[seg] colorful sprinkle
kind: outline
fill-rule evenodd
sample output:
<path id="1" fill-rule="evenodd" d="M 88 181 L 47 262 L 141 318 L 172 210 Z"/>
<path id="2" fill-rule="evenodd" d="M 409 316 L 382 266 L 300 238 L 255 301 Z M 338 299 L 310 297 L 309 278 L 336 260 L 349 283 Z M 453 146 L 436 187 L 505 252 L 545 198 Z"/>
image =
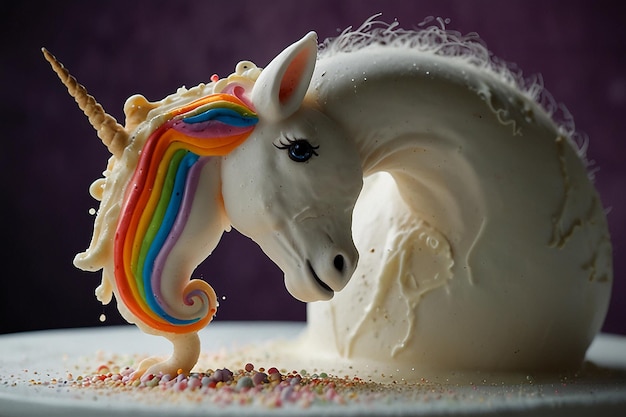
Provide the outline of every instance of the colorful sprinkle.
<path id="1" fill-rule="evenodd" d="M 149 374 L 138 378 L 131 378 L 135 371 L 132 367 L 120 367 L 111 362 L 98 366 L 93 374 L 75 376 L 68 374 L 66 380 L 54 378 L 48 381 L 30 380 L 32 385 L 63 385 L 73 389 L 122 390 L 136 390 L 138 397 L 143 393 L 156 392 L 165 397 L 184 393 L 196 395 L 199 402 L 203 397 L 216 404 L 245 406 L 251 405 L 275 408 L 286 406 L 296 406 L 307 408 L 315 404 L 346 404 L 357 401 L 369 401 L 373 398 L 357 394 L 368 392 L 372 394 L 376 392 L 378 384 L 364 382 L 356 378 L 339 378 L 323 372 L 306 376 L 296 371 L 289 372 L 273 367 L 260 367 L 256 371 L 253 363 L 247 363 L 243 369 L 233 370 L 225 368 L 188 373 L 179 372 L 175 375 L 162 374 L 156 375 Z"/>

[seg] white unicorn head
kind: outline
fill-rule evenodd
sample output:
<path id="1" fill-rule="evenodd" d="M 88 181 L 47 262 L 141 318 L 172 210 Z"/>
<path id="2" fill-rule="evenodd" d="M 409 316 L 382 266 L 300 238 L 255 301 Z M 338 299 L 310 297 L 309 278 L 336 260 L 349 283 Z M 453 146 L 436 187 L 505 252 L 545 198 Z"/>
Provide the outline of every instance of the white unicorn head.
<path id="1" fill-rule="evenodd" d="M 315 33 L 311 33 L 282 52 L 265 68 L 254 85 L 251 98 L 259 117 L 259 122 L 249 139 L 223 159 L 222 191 L 227 214 L 234 228 L 253 239 L 284 272 L 286 287 L 294 297 L 303 301 L 327 300 L 346 285 L 356 266 L 358 254 L 352 240 L 351 229 L 352 211 L 362 185 L 361 163 L 353 146 L 331 120 L 318 111 L 301 107 L 315 67 L 317 45 Z"/>

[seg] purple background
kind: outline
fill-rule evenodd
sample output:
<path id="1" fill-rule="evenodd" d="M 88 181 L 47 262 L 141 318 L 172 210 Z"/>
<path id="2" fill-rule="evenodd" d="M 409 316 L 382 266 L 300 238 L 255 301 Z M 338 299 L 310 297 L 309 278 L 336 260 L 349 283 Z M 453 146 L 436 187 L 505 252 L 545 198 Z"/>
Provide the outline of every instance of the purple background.
<path id="1" fill-rule="evenodd" d="M 358 24 L 379 11 L 387 22 L 397 17 L 403 27 L 411 28 L 430 15 L 452 19 L 448 27 L 463 32 L 477 31 L 496 55 L 519 65 L 526 75 L 542 73 L 547 89 L 574 114 L 578 130 L 590 136 L 589 158 L 599 167 L 596 183 L 609 216 L 615 259 L 614 292 L 604 331 L 626 334 L 626 201 L 624 156 L 626 147 L 626 29 L 617 2 L 597 1 L 391 1 L 232 1 L 121 1 L 95 2 L 63 1 L 40 4 L 10 2 L 3 7 L 0 24 L 2 48 L 1 80 L 2 150 L 0 160 L 2 179 L 2 272 L 0 278 L 0 333 L 48 328 L 98 326 L 101 312 L 108 316 L 105 325 L 122 323 L 114 305 L 102 307 L 92 295 L 101 275 L 79 271 L 71 265 L 74 254 L 85 249 L 91 236 L 93 219 L 87 210 L 97 204 L 88 194 L 88 186 L 103 172 L 108 155 L 87 121 L 40 54 L 43 45 L 58 57 L 109 112 L 123 122 L 122 107 L 126 97 L 139 92 L 151 100 L 161 99 L 181 85 L 192 86 L 209 79 L 212 74 L 228 75 L 239 60 L 249 59 L 263 67 L 283 48 L 310 30 L 317 30 L 320 39 L 336 35 L 339 29 Z M 305 320 L 305 305 L 291 298 L 283 287 L 282 274 L 253 243 L 234 232 L 224 236 L 223 242 L 197 273 L 209 281 L 222 298 L 217 320 Z"/>

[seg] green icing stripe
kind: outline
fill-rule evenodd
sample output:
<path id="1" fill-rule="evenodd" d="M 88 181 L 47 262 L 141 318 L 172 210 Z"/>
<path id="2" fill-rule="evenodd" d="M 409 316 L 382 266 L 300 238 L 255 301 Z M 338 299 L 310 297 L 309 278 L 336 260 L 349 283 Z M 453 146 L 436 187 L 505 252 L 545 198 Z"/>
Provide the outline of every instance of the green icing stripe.
<path id="1" fill-rule="evenodd" d="M 142 276 L 146 257 L 154 239 L 158 232 L 161 225 L 171 199 L 177 172 L 181 161 L 188 151 L 184 149 L 180 149 L 173 154 L 168 166 L 158 203 L 155 207 L 152 217 L 142 241 L 140 252 L 138 258 L 137 264 L 134 269 L 134 273 L 137 286 L 141 294 L 145 297 L 145 291 Z"/>

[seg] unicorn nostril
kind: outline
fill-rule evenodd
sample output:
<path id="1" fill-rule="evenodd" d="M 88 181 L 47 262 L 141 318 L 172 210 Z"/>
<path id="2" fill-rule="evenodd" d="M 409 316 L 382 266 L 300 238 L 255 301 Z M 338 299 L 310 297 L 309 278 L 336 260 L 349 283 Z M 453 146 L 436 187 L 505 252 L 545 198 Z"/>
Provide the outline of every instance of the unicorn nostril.
<path id="1" fill-rule="evenodd" d="M 345 264 L 344 259 L 345 258 L 341 255 L 337 255 L 334 259 L 333 263 L 336 270 L 340 272 L 343 272 Z"/>

